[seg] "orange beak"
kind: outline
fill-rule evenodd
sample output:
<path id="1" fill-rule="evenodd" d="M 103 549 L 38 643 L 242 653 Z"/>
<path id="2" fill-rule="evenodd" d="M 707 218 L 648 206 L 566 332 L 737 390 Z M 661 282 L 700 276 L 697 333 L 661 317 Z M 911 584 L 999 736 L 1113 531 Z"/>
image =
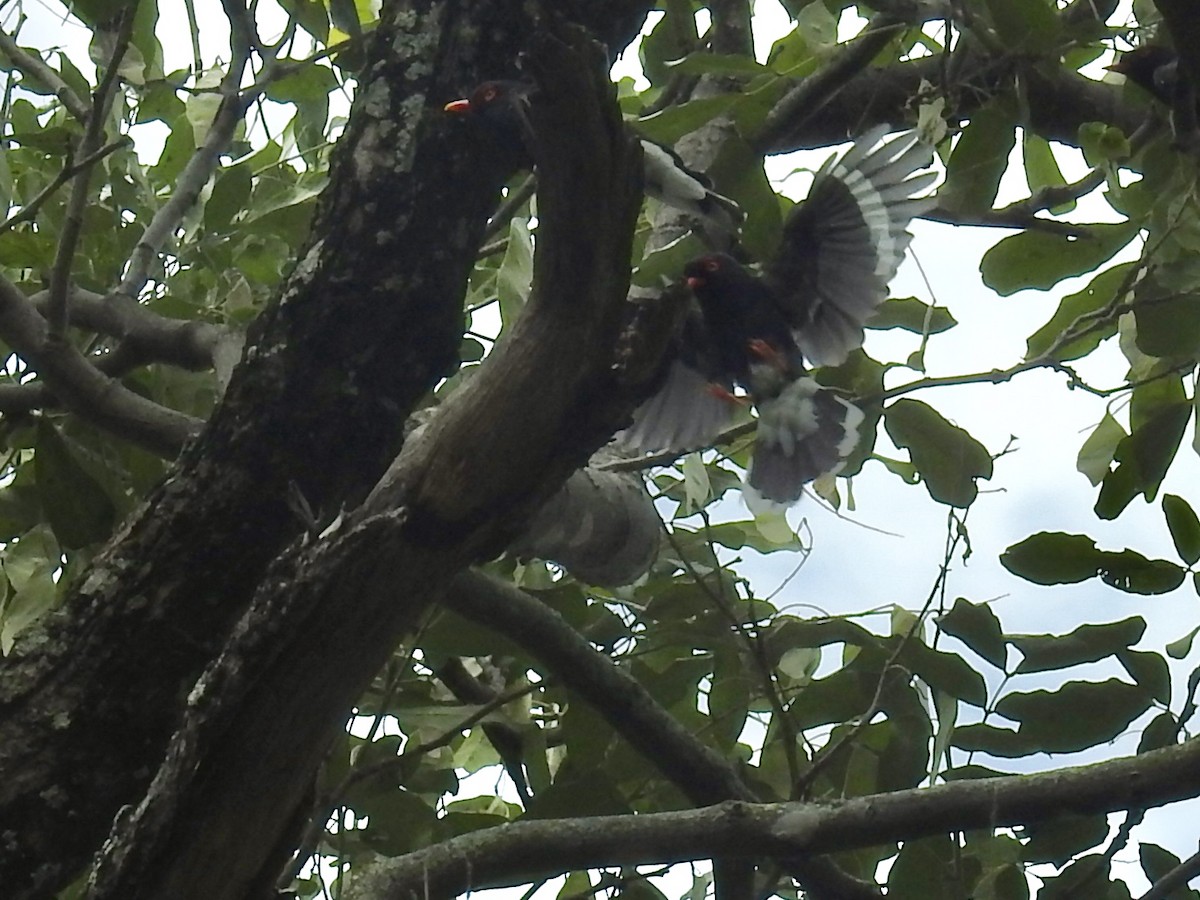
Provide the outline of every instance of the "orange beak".
<path id="1" fill-rule="evenodd" d="M 698 276 L 690 276 L 686 278 L 686 283 L 690 289 L 694 290 L 704 285 L 705 282 L 703 278 Z"/>
<path id="2" fill-rule="evenodd" d="M 465 114 L 471 112 L 471 107 L 470 100 L 465 98 L 452 101 L 444 105 L 444 111 L 457 114 Z"/>

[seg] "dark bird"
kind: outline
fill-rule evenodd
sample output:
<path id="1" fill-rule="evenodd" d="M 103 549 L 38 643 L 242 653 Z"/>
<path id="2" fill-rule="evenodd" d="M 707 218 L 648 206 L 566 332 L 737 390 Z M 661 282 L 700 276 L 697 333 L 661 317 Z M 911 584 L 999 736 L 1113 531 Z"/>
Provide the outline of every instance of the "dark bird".
<path id="1" fill-rule="evenodd" d="M 646 194 L 700 221 L 709 230 L 722 234 L 730 234 L 736 231 L 744 216 L 736 202 L 712 190 L 711 185 L 704 176 L 688 168 L 673 151 L 649 140 L 640 139 L 643 155 L 643 186 Z M 536 92 L 536 86 L 522 81 L 499 80 L 484 82 L 474 89 L 469 97 L 448 102 L 444 108 L 447 112 L 470 116 L 483 122 L 501 139 L 512 145 L 525 146 L 526 136 L 530 131 L 528 111 L 531 96 Z"/>
<path id="2" fill-rule="evenodd" d="M 757 438 L 748 482 L 768 500 L 787 504 L 798 499 L 806 482 L 839 469 L 854 446 L 863 415 L 860 409 L 806 375 L 805 363 L 835 366 L 863 342 L 863 326 L 887 295 L 887 288 L 912 237 L 906 230 L 911 219 L 935 205 L 932 198 L 914 196 L 932 185 L 936 174 L 916 171 L 929 165 L 933 151 L 908 133 L 883 141 L 887 130 L 878 127 L 862 137 L 848 152 L 827 162 L 817 173 L 807 199 L 793 209 L 785 223 L 780 249 L 759 277 L 727 254 L 710 254 L 688 262 L 683 274 L 698 303 L 678 342 L 677 352 L 655 394 L 636 412 L 633 425 L 620 436 L 623 443 L 643 451 L 686 450 L 709 444 L 731 419 L 737 403 L 731 390 L 739 386 L 758 413 Z"/>
<path id="3" fill-rule="evenodd" d="M 1169 108 L 1171 126 L 1176 146 L 1194 153 L 1200 151 L 1200 103 L 1195 86 L 1180 67 L 1177 51 L 1160 44 L 1145 44 L 1122 54 L 1121 58 L 1106 68 L 1123 75 Z"/>
<path id="4" fill-rule="evenodd" d="M 1146 44 L 1123 53 L 1117 61 L 1106 67 L 1110 71 L 1121 74 L 1160 101 L 1168 105 L 1172 105 L 1178 78 L 1178 57 L 1174 49 L 1160 44 Z"/>

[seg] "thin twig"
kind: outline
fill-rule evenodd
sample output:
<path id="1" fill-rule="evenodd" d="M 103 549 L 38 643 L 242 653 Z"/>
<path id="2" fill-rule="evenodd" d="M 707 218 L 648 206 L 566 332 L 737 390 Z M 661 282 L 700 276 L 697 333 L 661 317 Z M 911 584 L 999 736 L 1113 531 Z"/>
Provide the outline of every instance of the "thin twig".
<path id="1" fill-rule="evenodd" d="M 176 181 L 176 187 L 169 200 L 158 210 L 138 241 L 126 265 L 125 275 L 114 292 L 136 299 L 149 279 L 150 266 L 187 212 L 193 205 L 219 164 L 220 155 L 224 152 L 254 95 L 239 92 L 240 81 L 250 54 L 250 39 L 244 23 L 245 10 L 237 7 L 236 0 L 223 0 L 231 27 L 231 58 L 228 70 L 218 89 L 223 97 L 202 145 L 184 167 Z"/>
<path id="2" fill-rule="evenodd" d="M 902 653 L 923 625 L 926 616 L 940 592 L 944 590 L 955 548 L 962 537 L 962 529 L 948 527 L 946 550 L 933 586 L 921 609 L 906 632 L 900 639 L 880 670 L 873 696 L 866 710 L 849 729 L 841 734 L 838 739 L 826 745 L 812 763 L 801 784 L 798 796 L 805 796 L 808 787 L 813 784 L 817 775 L 831 763 L 841 749 L 855 739 L 880 710 L 884 691 L 887 685 L 890 673 Z M 954 522 L 955 511 L 951 508 L 948 521 Z"/>
<path id="3" fill-rule="evenodd" d="M 483 239 L 487 240 L 506 227 L 516 211 L 532 197 L 536 189 L 536 176 L 530 172 L 523 181 L 516 187 L 512 189 L 488 222 L 484 230 Z"/>
<path id="4" fill-rule="evenodd" d="M 85 166 L 73 176 L 74 181 L 67 205 L 65 218 L 50 276 L 50 302 L 47 316 L 49 340 L 56 341 L 65 336 L 69 320 L 69 306 L 68 302 L 71 270 L 82 231 L 84 210 L 89 200 L 92 170 L 92 166 Z M 132 38 L 135 16 L 131 6 L 121 12 L 113 50 L 93 99 L 86 123 L 85 130 L 77 149 L 78 155 L 86 159 L 95 153 L 102 143 L 105 123 L 117 88 L 120 65 Z"/>
<path id="5" fill-rule="evenodd" d="M 509 703 L 545 687 L 545 682 L 535 682 L 500 694 L 433 739 L 404 750 L 401 754 L 353 769 L 316 804 L 318 812 L 312 817 L 298 846 L 298 852 L 282 874 L 277 887 L 284 891 L 293 881 L 294 862 L 300 864 L 314 852 L 324 830 L 330 812 L 355 785 L 401 766 L 414 758 L 448 745 L 465 730 L 469 729 Z"/>
<path id="6" fill-rule="evenodd" d="M 184 4 L 189 26 L 193 59 L 192 73 L 194 78 L 199 78 L 204 66 L 199 40 L 199 26 L 196 14 L 194 0 L 184 0 Z"/>
<path id="7" fill-rule="evenodd" d="M 32 220 L 45 202 L 64 184 L 74 176 L 122 147 L 132 146 L 132 139 L 128 136 L 124 136 L 107 144 L 79 161 L 65 165 L 58 175 L 18 212 L 0 224 L 0 235 L 5 233 L 23 222 Z"/>
<path id="8" fill-rule="evenodd" d="M 1039 217 L 1025 210 L 1021 203 L 1000 209 L 966 213 L 939 207 L 922 214 L 921 218 L 946 224 L 1017 229 L 1038 231 L 1078 238 L 1086 237 L 1089 233 L 1089 226 Z"/>

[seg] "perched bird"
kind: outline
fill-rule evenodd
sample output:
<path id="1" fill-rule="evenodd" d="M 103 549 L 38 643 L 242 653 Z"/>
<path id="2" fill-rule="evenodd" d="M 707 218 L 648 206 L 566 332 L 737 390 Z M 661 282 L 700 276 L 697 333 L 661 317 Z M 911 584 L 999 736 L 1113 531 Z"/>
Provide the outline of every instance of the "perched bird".
<path id="1" fill-rule="evenodd" d="M 1171 48 L 1158 44 L 1145 44 L 1122 54 L 1121 58 L 1106 68 L 1123 75 L 1169 108 L 1170 121 L 1176 146 L 1195 152 L 1200 151 L 1200 104 L 1195 85 L 1180 68 L 1178 54 Z"/>
<path id="2" fill-rule="evenodd" d="M 933 152 L 910 133 L 884 140 L 886 128 L 869 131 L 846 154 L 832 158 L 817 172 L 808 198 L 793 209 L 785 223 L 780 249 L 759 277 L 727 254 L 710 254 L 690 261 L 682 272 L 698 304 L 679 339 L 677 350 L 656 393 L 635 413 L 634 424 L 619 437 L 624 444 L 643 451 L 694 449 L 712 441 L 737 409 L 730 389 L 740 386 L 758 413 L 758 430 L 749 481 L 766 499 L 786 504 L 798 499 L 806 482 L 838 469 L 855 445 L 863 414 L 858 408 L 805 374 L 805 360 L 815 365 L 838 365 L 863 341 L 863 325 L 883 300 L 911 238 L 906 230 L 911 219 L 934 206 L 933 198 L 915 196 L 933 184 L 935 173 L 917 171 L 928 166 Z M 717 427 L 702 436 L 700 425 Z"/>
<path id="3" fill-rule="evenodd" d="M 712 190 L 711 185 L 704 176 L 688 168 L 673 151 L 649 140 L 640 139 L 643 155 L 643 187 L 646 194 L 700 221 L 707 230 L 715 229 L 717 233 L 730 234 L 736 231 L 744 215 L 736 202 Z M 529 129 L 528 106 L 537 86 L 526 82 L 511 80 L 486 81 L 474 89 L 470 96 L 447 103 L 444 108 L 447 112 L 478 118 L 504 140 L 524 146 Z"/>
<path id="4" fill-rule="evenodd" d="M 1172 105 L 1178 78 L 1178 56 L 1172 48 L 1159 44 L 1144 44 L 1122 54 L 1117 61 L 1106 67 L 1110 71 L 1117 72 L 1165 104 Z"/>

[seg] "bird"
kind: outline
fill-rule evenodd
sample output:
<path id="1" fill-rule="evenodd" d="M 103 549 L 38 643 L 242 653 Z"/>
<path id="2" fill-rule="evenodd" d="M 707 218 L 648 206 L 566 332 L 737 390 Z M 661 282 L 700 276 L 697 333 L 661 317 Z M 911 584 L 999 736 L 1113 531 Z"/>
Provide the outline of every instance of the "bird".
<path id="1" fill-rule="evenodd" d="M 1119 73 L 1163 103 L 1172 105 L 1178 78 L 1178 56 L 1174 49 L 1161 44 L 1145 44 L 1123 53 L 1118 60 L 1106 67 L 1108 71 Z"/>
<path id="2" fill-rule="evenodd" d="M 736 201 L 715 192 L 705 176 L 687 167 L 674 151 L 648 139 L 639 138 L 643 155 L 643 186 L 645 193 L 699 221 L 708 233 L 734 234 L 745 216 Z M 525 146 L 526 136 L 530 131 L 528 107 L 537 89 L 534 84 L 516 80 L 490 80 L 480 84 L 466 97 L 450 101 L 443 106 L 445 112 L 480 120 L 510 146 Z"/>
<path id="3" fill-rule="evenodd" d="M 1149 43 L 1141 45 L 1122 54 L 1120 59 L 1107 67 L 1108 70 L 1120 73 L 1167 107 L 1175 146 L 1193 153 L 1200 151 L 1200 101 L 1194 84 L 1180 68 L 1178 53 L 1166 45 Z"/>
<path id="4" fill-rule="evenodd" d="M 618 436 L 621 443 L 640 452 L 695 449 L 712 442 L 743 404 L 753 405 L 759 418 L 748 482 L 765 500 L 787 505 L 799 499 L 805 484 L 824 474 L 836 473 L 856 446 L 863 410 L 808 375 L 808 368 L 841 364 L 863 341 L 863 325 L 883 301 L 912 236 L 906 231 L 912 218 L 932 208 L 936 200 L 921 195 L 937 178 L 928 170 L 933 151 L 910 132 L 888 138 L 886 125 L 867 131 L 845 154 L 832 157 L 816 174 L 808 197 L 787 215 L 779 249 L 757 275 L 728 253 L 710 253 L 688 261 L 681 274 L 696 300 L 654 393 L 635 413 L 633 424 Z"/>

